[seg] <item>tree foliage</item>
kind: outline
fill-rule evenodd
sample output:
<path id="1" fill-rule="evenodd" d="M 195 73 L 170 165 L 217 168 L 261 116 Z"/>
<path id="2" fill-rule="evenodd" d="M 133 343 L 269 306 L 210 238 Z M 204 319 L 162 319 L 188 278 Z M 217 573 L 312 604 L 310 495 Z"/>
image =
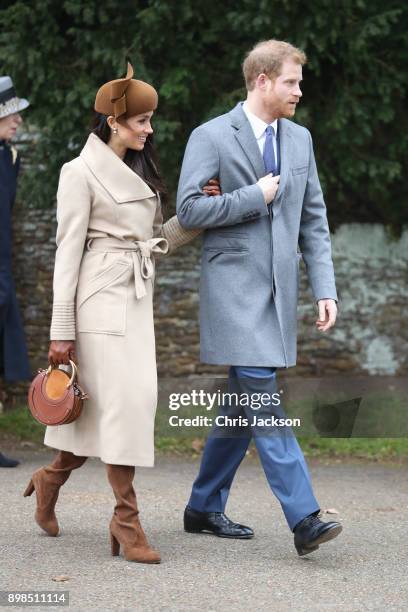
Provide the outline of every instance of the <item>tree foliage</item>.
<path id="1" fill-rule="evenodd" d="M 29 0 L 3 3 L 0 13 L 0 60 L 3 72 L 12 75 L 21 94 L 27 96 L 33 105 L 25 114 L 29 126 L 35 126 L 38 137 L 31 153 L 32 164 L 24 179 L 24 200 L 31 205 L 51 205 L 54 200 L 60 165 L 79 153 L 87 136 L 95 92 L 102 83 L 125 73 L 126 57 L 133 62 L 136 77 L 154 83 L 160 94 L 159 108 L 154 120 L 156 138 L 165 176 L 171 190 L 175 190 L 184 147 L 192 129 L 204 120 L 228 110 L 245 95 L 241 66 L 244 55 L 257 41 L 270 38 L 288 40 L 306 51 L 309 60 L 304 69 L 303 97 L 295 119 L 312 131 L 318 165 L 332 225 L 347 221 L 377 221 L 397 227 L 406 222 L 407 188 L 403 173 L 408 141 L 408 133 L 405 109 L 407 48 L 406 11 L 400 1 L 360 0 L 315 0 L 311 3 L 303 0 L 223 0 L 163 2 L 159 0 L 59 0 Z"/>

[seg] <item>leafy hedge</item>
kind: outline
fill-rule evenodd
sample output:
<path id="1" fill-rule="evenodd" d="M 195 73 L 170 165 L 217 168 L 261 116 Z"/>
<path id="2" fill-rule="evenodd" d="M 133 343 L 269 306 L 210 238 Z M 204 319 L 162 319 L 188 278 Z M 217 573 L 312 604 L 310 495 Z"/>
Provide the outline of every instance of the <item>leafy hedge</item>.
<path id="1" fill-rule="evenodd" d="M 23 179 L 23 196 L 27 204 L 45 206 L 53 204 L 60 165 L 78 153 L 86 138 L 96 89 L 105 81 L 124 74 L 126 57 L 133 62 L 136 77 L 152 82 L 160 92 L 160 105 L 155 119 L 156 137 L 166 179 L 171 189 L 175 190 L 183 151 L 190 131 L 206 119 L 226 111 L 245 95 L 241 70 L 243 56 L 257 41 L 269 38 L 289 40 L 306 51 L 309 61 L 304 70 L 303 98 L 295 119 L 311 129 L 332 226 L 347 221 L 377 221 L 397 228 L 407 221 L 407 182 L 403 176 L 408 140 L 407 118 L 405 110 L 407 47 L 406 9 L 401 1 L 359 0 L 313 0 L 243 0 L 205 1 L 180 0 L 176 2 L 115 0 L 29 0 L 13 2 L 2 1 L 0 15 L 0 62 L 2 74 L 11 73 L 21 95 L 27 96 L 33 105 L 25 114 L 28 125 L 36 127 L 40 135 L 30 153 L 33 164 Z"/>

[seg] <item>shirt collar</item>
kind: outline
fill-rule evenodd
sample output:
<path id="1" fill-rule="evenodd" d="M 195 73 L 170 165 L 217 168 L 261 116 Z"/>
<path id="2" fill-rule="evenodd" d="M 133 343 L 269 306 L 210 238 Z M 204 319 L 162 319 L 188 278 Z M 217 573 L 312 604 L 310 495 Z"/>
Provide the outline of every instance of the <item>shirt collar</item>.
<path id="1" fill-rule="evenodd" d="M 242 108 L 253 130 L 256 139 L 258 140 L 264 135 L 266 128 L 270 125 L 273 127 L 275 135 L 276 137 L 278 125 L 278 121 L 276 118 L 271 124 L 268 124 L 261 119 L 250 111 L 248 107 L 247 101 L 244 101 Z"/>

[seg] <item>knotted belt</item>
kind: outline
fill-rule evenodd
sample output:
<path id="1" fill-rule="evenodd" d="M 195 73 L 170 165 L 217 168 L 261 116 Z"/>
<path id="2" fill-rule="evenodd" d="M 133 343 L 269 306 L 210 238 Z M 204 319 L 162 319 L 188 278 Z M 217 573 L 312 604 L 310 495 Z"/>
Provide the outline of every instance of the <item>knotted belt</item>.
<path id="1" fill-rule="evenodd" d="M 157 253 L 166 254 L 169 248 L 167 240 L 163 238 L 153 238 L 146 241 L 133 241 L 102 237 L 100 238 L 92 238 L 87 241 L 86 245 L 87 251 L 97 251 L 107 253 L 114 253 L 120 251 L 128 252 L 132 256 L 136 298 L 139 299 L 143 297 L 147 294 L 145 285 L 145 281 L 153 276 L 154 270 L 154 264 L 152 260 L 152 254 Z"/>

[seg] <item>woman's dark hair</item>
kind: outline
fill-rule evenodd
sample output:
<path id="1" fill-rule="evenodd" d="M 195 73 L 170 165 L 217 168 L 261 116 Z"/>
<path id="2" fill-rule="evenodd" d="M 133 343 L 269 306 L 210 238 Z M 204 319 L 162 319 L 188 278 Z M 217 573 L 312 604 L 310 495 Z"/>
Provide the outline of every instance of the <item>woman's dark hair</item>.
<path id="1" fill-rule="evenodd" d="M 139 151 L 128 149 L 123 161 L 150 186 L 149 187 L 160 195 L 162 205 L 167 205 L 168 193 L 165 184 L 160 174 L 158 158 L 153 142 L 153 138 L 150 133 L 146 140 L 143 150 Z M 111 135 L 111 130 L 107 122 L 107 116 L 100 113 L 95 112 L 92 128 L 92 132 L 98 136 L 103 142 L 107 144 Z"/>

